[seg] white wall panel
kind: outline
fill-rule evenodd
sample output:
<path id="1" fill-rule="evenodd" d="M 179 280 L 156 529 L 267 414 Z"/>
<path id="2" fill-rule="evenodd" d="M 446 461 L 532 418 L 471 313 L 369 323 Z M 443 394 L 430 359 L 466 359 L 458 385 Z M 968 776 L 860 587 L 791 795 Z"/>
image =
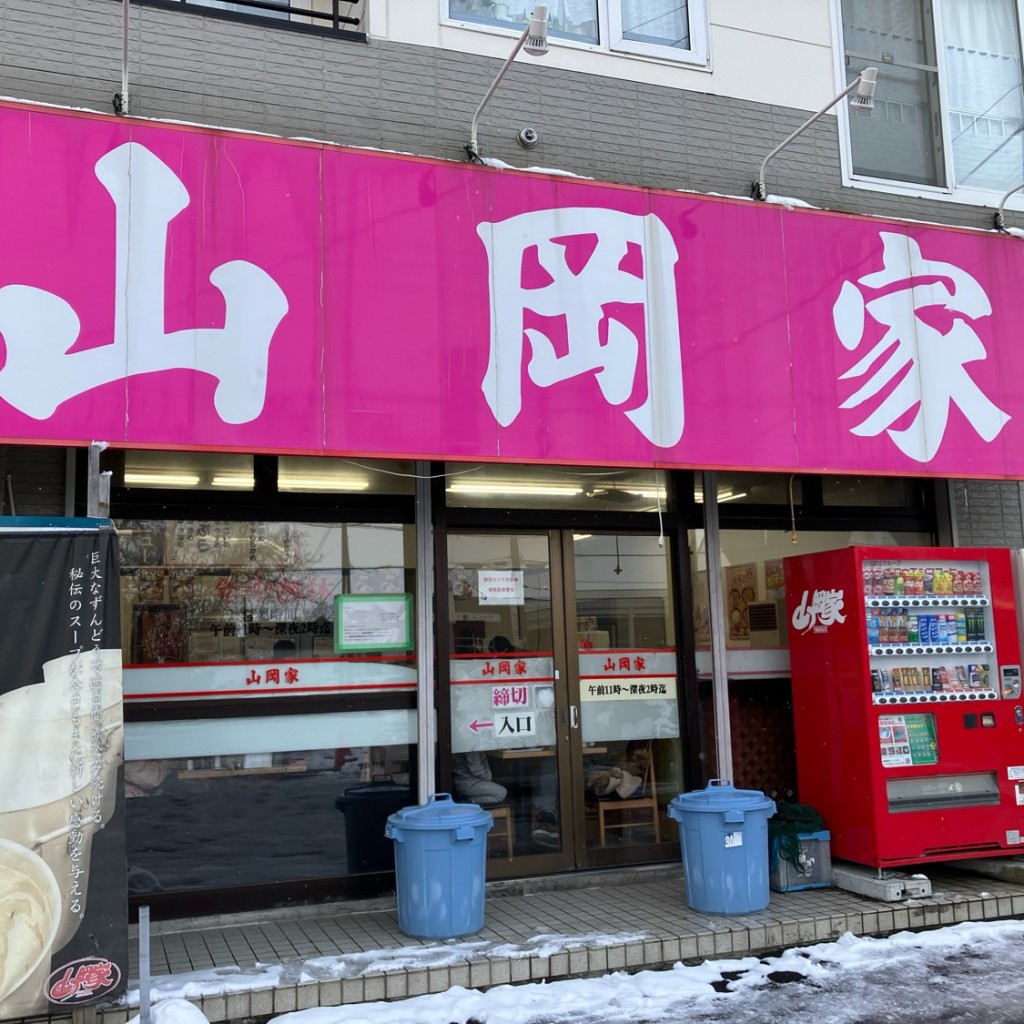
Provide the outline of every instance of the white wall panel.
<path id="1" fill-rule="evenodd" d="M 815 111 L 835 94 L 829 6 L 823 0 L 711 0 L 711 71 L 667 60 L 613 53 L 593 47 L 555 42 L 543 62 L 553 67 L 588 74 Z M 374 36 L 382 25 L 391 41 L 436 47 L 500 58 L 507 57 L 516 38 L 514 33 L 441 23 L 445 0 L 381 0 L 387 14 L 373 17 Z"/>

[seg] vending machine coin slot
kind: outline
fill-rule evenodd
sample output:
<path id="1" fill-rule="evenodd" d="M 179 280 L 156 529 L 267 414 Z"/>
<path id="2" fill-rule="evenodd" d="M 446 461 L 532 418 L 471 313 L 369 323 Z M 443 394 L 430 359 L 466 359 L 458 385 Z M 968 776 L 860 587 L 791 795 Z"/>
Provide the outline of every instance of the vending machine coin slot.
<path id="1" fill-rule="evenodd" d="M 1024 725 L 1024 711 L 1021 706 L 1017 705 L 1014 709 L 1014 713 L 1015 723 L 1018 725 Z"/>

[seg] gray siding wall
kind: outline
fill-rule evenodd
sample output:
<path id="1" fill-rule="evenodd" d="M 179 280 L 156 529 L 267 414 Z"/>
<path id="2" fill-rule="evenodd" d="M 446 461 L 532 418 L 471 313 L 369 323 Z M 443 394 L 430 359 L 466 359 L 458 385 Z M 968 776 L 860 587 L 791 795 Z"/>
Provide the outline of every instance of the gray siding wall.
<path id="1" fill-rule="evenodd" d="M 65 449 L 40 446 L 0 446 L 0 515 L 12 515 L 11 494 L 14 500 L 14 509 L 19 516 L 63 516 L 65 512 Z"/>
<path id="2" fill-rule="evenodd" d="M 1014 481 L 957 481 L 950 484 L 951 493 L 957 525 L 958 543 L 962 546 L 1007 546 L 1017 548 L 1024 547 L 1024 503 L 1021 484 Z"/>
<path id="3" fill-rule="evenodd" d="M 395 150 L 461 161 L 473 112 L 500 65 L 497 60 L 423 47 L 378 42 L 360 43 L 319 34 L 273 28 L 182 10 L 165 10 L 132 5 L 130 26 L 130 86 L 132 114 Z M 598 179 L 653 187 L 746 195 L 763 156 L 806 118 L 808 112 L 567 72 L 531 60 L 514 65 L 484 113 L 479 133 L 482 152 L 515 165 L 557 168 Z M 15 98 L 108 111 L 121 83 L 121 0 L 0 0 L 0 94 Z M 837 121 L 826 117 L 775 159 L 770 168 L 770 190 L 836 210 L 978 227 L 991 225 L 991 210 L 844 188 L 840 185 Z M 959 482 L 952 487 L 961 543 L 1023 544 L 1020 489 L 1014 484 Z M 514 135 L 526 124 L 537 128 L 542 143 L 530 152 L 517 147 Z M 1024 224 L 1024 218 L 1008 215 L 1008 223 Z"/>

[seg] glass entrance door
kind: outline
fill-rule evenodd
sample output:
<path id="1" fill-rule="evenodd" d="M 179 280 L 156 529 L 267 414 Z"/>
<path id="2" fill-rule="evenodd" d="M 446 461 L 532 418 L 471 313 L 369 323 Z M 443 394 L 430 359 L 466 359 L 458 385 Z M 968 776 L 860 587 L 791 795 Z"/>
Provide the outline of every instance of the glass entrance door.
<path id="1" fill-rule="evenodd" d="M 487 533 L 448 534 L 448 600 L 451 650 L 450 669 L 452 779 L 455 799 L 479 804 L 495 814 L 495 826 L 488 838 L 489 872 L 492 876 L 566 869 L 573 866 L 573 843 L 560 824 L 567 819 L 570 709 L 567 686 L 564 599 L 561 583 L 560 533 Z"/>
<path id="2" fill-rule="evenodd" d="M 479 804 L 494 813 L 495 827 L 488 838 L 489 874 L 495 877 L 616 863 L 652 861 L 677 855 L 678 831 L 664 816 L 666 802 L 680 791 L 681 765 L 676 688 L 676 660 L 668 549 L 656 537 L 573 534 L 570 530 L 532 533 L 465 532 L 448 534 L 448 567 L 452 777 L 455 799 Z"/>
<path id="3" fill-rule="evenodd" d="M 679 829 L 666 816 L 667 803 L 683 789 L 677 681 L 678 667 L 668 539 L 645 535 L 583 534 L 569 534 L 565 564 L 566 592 L 575 632 L 571 639 L 570 692 L 578 697 L 578 729 L 573 732 L 574 775 L 579 799 L 575 832 L 583 848 L 576 855 L 587 866 L 657 860 L 676 855 Z"/>

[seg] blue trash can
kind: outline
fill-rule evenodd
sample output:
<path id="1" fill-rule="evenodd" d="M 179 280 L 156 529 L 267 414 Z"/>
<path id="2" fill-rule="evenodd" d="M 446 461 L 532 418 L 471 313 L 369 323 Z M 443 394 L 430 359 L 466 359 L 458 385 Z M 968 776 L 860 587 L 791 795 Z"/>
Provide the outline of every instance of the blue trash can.
<path id="1" fill-rule="evenodd" d="M 736 790 L 728 780 L 712 779 L 705 789 L 679 795 L 668 806 L 668 814 L 679 823 L 688 900 L 691 908 L 701 913 L 729 915 L 752 913 L 765 909 L 769 902 L 769 858 L 767 821 L 776 809 L 774 801 L 757 790 Z"/>
<path id="2" fill-rule="evenodd" d="M 455 938 L 480 931 L 484 924 L 484 909 L 487 833 L 493 826 L 493 816 L 475 804 L 454 802 L 448 793 L 433 794 L 425 804 L 401 809 L 388 817 L 385 832 L 394 842 L 399 928 L 406 936 L 431 939 Z"/>

